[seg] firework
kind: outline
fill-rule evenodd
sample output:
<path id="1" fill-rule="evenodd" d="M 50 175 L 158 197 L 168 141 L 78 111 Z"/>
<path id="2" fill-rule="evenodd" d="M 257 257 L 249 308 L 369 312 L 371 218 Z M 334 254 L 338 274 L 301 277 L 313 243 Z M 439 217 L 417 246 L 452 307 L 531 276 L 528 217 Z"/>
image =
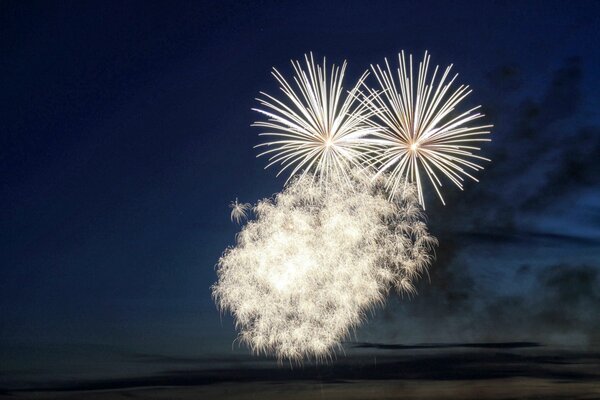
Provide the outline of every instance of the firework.
<path id="1" fill-rule="evenodd" d="M 372 131 L 372 138 L 365 140 L 370 143 L 375 144 L 379 147 L 370 153 L 370 164 L 378 169 L 379 173 L 388 172 L 391 178 L 392 192 L 406 179 L 417 184 L 419 203 L 424 206 L 422 177 L 426 175 L 443 203 L 444 199 L 439 189 L 442 185 L 441 179 L 443 175 L 462 190 L 465 176 L 477 181 L 471 172 L 484 169 L 478 162 L 490 160 L 473 153 L 480 150 L 478 143 L 488 141 L 491 125 L 470 126 L 472 122 L 484 117 L 478 111 L 479 106 L 457 114 L 456 108 L 471 92 L 468 86 L 462 85 L 456 88 L 452 88 L 457 75 L 450 77 L 452 65 L 448 66 L 436 82 L 439 67 L 436 66 L 430 79 L 428 72 L 430 57 L 426 52 L 423 61 L 419 63 L 418 76 L 414 79 L 413 72 L 412 54 L 407 64 L 403 51 L 399 56 L 399 66 L 394 73 L 386 58 L 384 67 L 370 65 L 372 70 L 382 91 L 368 89 L 369 96 L 364 101 L 375 114 L 374 124 L 380 128 Z"/>
<path id="2" fill-rule="evenodd" d="M 257 353 L 271 354 L 282 360 L 300 361 L 307 358 L 321 360 L 330 357 L 341 342 L 363 319 L 367 311 L 382 303 L 389 288 L 393 286 L 402 293 L 414 292 L 413 282 L 420 276 L 431 260 L 430 251 L 436 240 L 427 233 L 413 186 L 407 184 L 390 202 L 386 193 L 384 176 L 372 181 L 365 174 L 347 173 L 353 184 L 348 186 L 342 179 L 332 179 L 323 186 L 310 173 L 295 179 L 273 199 L 261 200 L 254 208 L 256 219 L 247 223 L 239 234 L 236 246 L 225 251 L 217 266 L 218 281 L 212 288 L 215 300 L 221 309 L 232 313 L 239 332 L 239 339 Z"/>
<path id="3" fill-rule="evenodd" d="M 237 197 L 236 200 L 230 203 L 231 212 L 230 217 L 232 222 L 235 222 L 239 224 L 244 220 L 248 218 L 248 213 L 252 208 L 251 204 L 247 203 L 239 203 Z"/>
<path id="4" fill-rule="evenodd" d="M 257 99 L 263 108 L 252 109 L 267 117 L 266 121 L 255 122 L 253 126 L 263 128 L 261 135 L 267 137 L 271 140 L 255 146 L 267 148 L 257 156 L 269 156 L 266 168 L 276 164 L 280 164 L 278 175 L 288 170 L 290 178 L 298 173 L 302 175 L 312 171 L 318 179 L 334 174 L 347 178 L 346 174 L 349 169 L 359 164 L 370 145 L 362 139 L 375 129 L 366 122 L 373 112 L 365 102 L 358 101 L 359 89 L 368 75 L 368 71 L 364 73 L 349 92 L 344 89 L 343 83 L 347 62 L 340 67 L 332 65 L 329 72 L 324 58 L 322 65 L 317 65 L 312 54 L 305 56 L 305 67 L 298 61 L 291 61 L 295 74 L 293 80 L 295 85 L 288 82 L 278 70 L 274 69 L 272 74 L 276 79 L 284 96 L 280 99 L 262 92 L 263 97 Z"/>
<path id="5" fill-rule="evenodd" d="M 473 173 L 483 168 L 478 162 L 489 160 L 476 154 L 480 142 L 489 141 L 490 125 L 474 125 L 483 116 L 476 107 L 457 113 L 458 106 L 471 92 L 468 86 L 453 87 L 457 75 L 450 77 L 451 65 L 438 75 L 438 66 L 428 75 L 430 56 L 426 54 L 414 79 L 412 57 L 407 61 L 401 52 L 398 68 L 393 72 L 386 58 L 384 67 L 370 66 L 380 88 L 372 89 L 365 84 L 367 71 L 347 93 L 343 87 L 346 62 L 340 67 L 316 64 L 312 55 L 305 57 L 305 63 L 292 61 L 295 75 L 291 84 L 274 68 L 273 73 L 284 96 L 280 99 L 261 92 L 259 113 L 267 118 L 252 124 L 263 129 L 261 134 L 270 140 L 256 146 L 266 148 L 259 156 L 269 156 L 267 167 L 280 164 L 278 175 L 286 171 L 290 174 L 284 190 L 272 199 L 263 199 L 254 206 L 233 202 L 231 216 L 238 223 L 247 218 L 251 208 L 256 218 L 242 227 L 235 245 L 224 252 L 217 265 L 218 282 L 211 288 L 219 309 L 233 313 L 241 342 L 248 345 L 254 353 L 273 354 L 280 360 L 329 359 L 352 330 L 360 324 L 368 311 L 383 303 L 391 287 L 404 294 L 415 294 L 414 281 L 420 277 L 432 260 L 432 251 L 437 242 L 429 233 L 424 218 L 423 175 L 429 179 L 443 203 L 440 188 L 444 177 L 462 189 L 465 176 L 475 180 Z"/>

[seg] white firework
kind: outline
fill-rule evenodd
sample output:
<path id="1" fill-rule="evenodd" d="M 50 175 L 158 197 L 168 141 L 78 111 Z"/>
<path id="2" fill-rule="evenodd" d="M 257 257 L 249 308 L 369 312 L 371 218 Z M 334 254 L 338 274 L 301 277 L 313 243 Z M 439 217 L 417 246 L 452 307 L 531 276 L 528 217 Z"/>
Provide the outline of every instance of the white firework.
<path id="1" fill-rule="evenodd" d="M 390 202 L 385 191 L 385 177 L 373 181 L 362 174 L 348 173 L 355 190 L 341 180 L 333 180 L 324 187 L 310 174 L 295 179 L 273 199 L 262 200 L 255 207 L 256 220 L 249 221 L 238 235 L 236 246 L 225 251 L 217 266 L 218 281 L 212 288 L 214 298 L 220 309 L 232 313 L 239 332 L 239 339 L 257 353 L 275 355 L 278 359 L 300 362 L 304 359 L 326 360 L 356 326 L 360 324 L 368 310 L 383 302 L 389 288 L 393 286 L 402 293 L 414 292 L 413 282 L 420 276 L 431 260 L 431 248 L 436 243 L 423 222 L 414 187 L 409 185 Z"/>
<path id="2" fill-rule="evenodd" d="M 490 160 L 474 153 L 480 150 L 477 143 L 491 141 L 487 136 L 492 125 L 471 126 L 472 122 L 485 116 L 478 112 L 480 105 L 457 114 L 456 109 L 460 102 L 471 93 L 469 86 L 461 85 L 456 88 L 451 88 L 458 74 L 450 77 L 451 65 L 446 68 L 440 78 L 436 81 L 439 66 L 435 67 L 433 74 L 429 78 L 428 71 L 430 57 L 426 51 L 423 61 L 419 63 L 418 78 L 414 79 L 413 72 L 412 54 L 407 65 L 403 51 L 399 56 L 399 66 L 394 72 L 385 58 L 385 68 L 370 65 L 382 91 L 367 89 L 370 96 L 363 101 L 375 113 L 374 124 L 380 128 L 372 130 L 372 138 L 365 141 L 378 145 L 377 149 L 369 153 L 371 165 L 377 168 L 379 173 L 388 172 L 391 178 L 392 192 L 406 179 L 417 184 L 419 203 L 424 206 L 422 177 L 426 175 L 435 189 L 441 201 L 445 204 L 440 189 L 443 175 L 462 190 L 465 176 L 477 181 L 471 172 L 484 169 L 478 162 Z"/>
<path id="3" fill-rule="evenodd" d="M 270 141 L 257 145 L 268 148 L 257 156 L 269 156 L 267 168 L 275 164 L 281 164 L 279 175 L 289 168 L 290 173 L 288 180 L 297 173 L 304 174 L 312 170 L 318 179 L 334 174 L 347 178 L 347 171 L 360 163 L 365 151 L 371 146 L 362 139 L 375 129 L 366 123 L 372 112 L 367 104 L 358 100 L 359 89 L 368 75 L 368 71 L 364 73 L 350 91 L 346 92 L 343 86 L 346 62 L 340 67 L 332 65 L 329 72 L 324 58 L 322 65 L 316 65 L 312 54 L 305 56 L 305 67 L 298 61 L 291 61 L 295 74 L 293 79 L 295 86 L 288 82 L 279 71 L 274 68 L 272 74 L 277 80 L 284 95 L 282 100 L 261 91 L 262 98 L 257 99 L 263 108 L 252 109 L 267 117 L 267 121 L 257 121 L 252 125 L 264 129 L 260 136 L 268 137 Z"/>
<path id="4" fill-rule="evenodd" d="M 231 212 L 230 217 L 232 222 L 235 222 L 239 224 L 244 220 L 248 218 L 248 214 L 252 207 L 250 203 L 239 203 L 237 197 L 236 200 L 230 203 Z"/>

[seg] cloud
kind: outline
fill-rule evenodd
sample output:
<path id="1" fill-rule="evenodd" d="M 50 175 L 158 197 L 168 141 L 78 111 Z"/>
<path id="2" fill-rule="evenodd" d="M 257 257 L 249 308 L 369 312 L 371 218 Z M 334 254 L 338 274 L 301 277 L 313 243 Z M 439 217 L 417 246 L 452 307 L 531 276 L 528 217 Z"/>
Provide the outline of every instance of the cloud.
<path id="1" fill-rule="evenodd" d="M 126 360 L 134 363 L 158 365 L 184 365 L 205 366 L 218 364 L 245 363 L 256 363 L 258 359 L 250 354 L 240 354 L 217 356 L 196 356 L 198 357 L 191 356 L 189 357 L 174 355 L 150 354 L 146 353 L 134 353 L 124 352 L 119 354 Z"/>
<path id="2" fill-rule="evenodd" d="M 447 207 L 433 203 L 428 209 L 428 215 L 444 222 L 438 224 L 438 229 L 451 230 L 459 225 L 465 230 L 489 231 L 499 229 L 509 230 L 519 228 L 525 213 L 543 215 L 553 206 L 571 201 L 600 183 L 600 129 L 585 113 L 586 101 L 582 89 L 583 70 L 579 58 L 567 59 L 548 82 L 546 89 L 537 96 L 516 91 L 520 86 L 510 82 L 522 79 L 517 66 L 505 66 L 491 73 L 489 77 L 492 90 L 486 99 L 479 99 L 485 104 L 491 122 L 495 124 L 491 144 L 483 147 L 483 154 L 493 160 L 479 176 L 480 182 L 467 185 L 465 192 L 451 189 L 447 191 Z"/>
<path id="3" fill-rule="evenodd" d="M 363 348 L 387 350 L 405 350 L 428 349 L 443 349 L 464 348 L 487 349 L 507 349 L 530 348 L 543 346 L 542 344 L 537 342 L 489 342 L 487 343 L 444 343 L 422 344 L 413 345 L 397 344 L 365 343 L 350 343 L 351 347 L 356 348 Z"/>
<path id="4" fill-rule="evenodd" d="M 502 332 L 503 337 L 514 337 L 525 336 L 563 344 L 580 345 L 594 345 L 600 343 L 600 335 L 596 328 L 600 325 L 600 316 L 597 312 L 600 307 L 600 267 L 591 265 L 574 265 L 558 264 L 545 268 L 522 267 L 516 274 L 517 279 L 527 280 L 532 277 L 533 283 L 528 292 L 520 295 L 503 296 L 492 298 L 485 302 L 481 310 L 480 321 L 488 332 Z"/>
<path id="5" fill-rule="evenodd" d="M 498 230 L 494 232 L 484 232 L 470 231 L 457 233 L 458 236 L 467 240 L 471 243 L 515 244 L 525 246 L 537 245 L 548 246 L 588 247 L 600 245 L 600 239 L 566 234 L 546 232 L 532 231 L 523 229 L 517 230 Z"/>
<path id="6" fill-rule="evenodd" d="M 599 343 L 600 314 L 592 312 L 600 308 L 598 279 L 600 264 L 589 261 L 600 249 L 600 239 L 590 235 L 588 227 L 600 218 L 596 207 L 575 207 L 578 196 L 600 186 L 600 128 L 586 119 L 582 80 L 584 75 L 579 58 L 565 60 L 537 98 L 530 95 L 519 101 L 522 78 L 518 66 L 501 67 L 490 76 L 492 84 L 500 93 L 495 93 L 500 100 L 492 105 L 496 126 L 493 144 L 483 151 L 494 160 L 482 174 L 480 183 L 469 185 L 464 192 L 449 190 L 447 206 L 435 204 L 428 208 L 430 230 L 440 239 L 437 258 L 430 270 L 428 278 L 418 283 L 419 295 L 412 299 L 392 299 L 380 314 L 386 329 L 365 333 L 367 340 L 412 342 L 447 340 L 504 341 L 535 340 L 569 344 L 592 345 Z M 525 260 L 528 254 L 548 254 L 547 259 Z M 495 267 L 480 264 L 489 258 Z M 553 220 L 554 224 L 544 225 L 546 220 Z M 519 269 L 524 263 L 530 263 L 529 267 Z"/>
<path id="7" fill-rule="evenodd" d="M 472 349 L 460 351 L 451 345 L 437 348 L 415 349 L 406 355 L 405 348 L 385 347 L 375 344 L 365 344 L 382 353 L 368 356 L 356 355 L 342 358 L 329 365 L 318 365 L 310 364 L 294 368 L 283 368 L 279 366 L 251 366 L 217 369 L 213 368 L 166 370 L 158 374 L 128 378 L 95 380 L 64 384 L 50 382 L 47 388 L 35 391 L 50 390 L 54 391 L 109 390 L 138 387 L 199 386 L 227 383 L 267 382 L 281 384 L 295 382 L 319 382 L 329 384 L 371 381 L 471 381 L 513 378 L 533 378 L 574 382 L 593 382 L 600 378 L 596 369 L 600 362 L 600 354 L 574 351 L 560 352 L 539 348 L 537 343 L 505 343 L 501 344 L 481 343 L 458 344 Z M 533 346 L 532 350 L 524 349 Z"/>
<path id="8" fill-rule="evenodd" d="M 522 202 L 523 209 L 528 211 L 545 209 L 557 201 L 564 199 L 570 200 L 576 197 L 577 193 L 588 188 L 596 187 L 600 182 L 600 133 L 600 127 L 585 127 L 578 130 L 576 137 L 570 142 L 565 143 L 564 150 L 550 160 L 554 167 L 545 174 L 543 183 L 539 186 L 537 191 Z"/>

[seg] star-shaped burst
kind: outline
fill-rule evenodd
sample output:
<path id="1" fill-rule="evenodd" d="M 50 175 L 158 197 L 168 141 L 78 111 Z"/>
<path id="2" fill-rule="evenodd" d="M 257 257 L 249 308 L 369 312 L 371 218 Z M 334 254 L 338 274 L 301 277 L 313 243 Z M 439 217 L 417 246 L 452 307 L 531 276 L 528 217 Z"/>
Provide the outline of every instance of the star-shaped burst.
<path id="1" fill-rule="evenodd" d="M 346 62 L 340 67 L 332 65 L 328 73 L 325 58 L 322 65 L 316 65 L 312 54 L 305 56 L 305 67 L 298 61 L 292 61 L 295 74 L 292 85 L 274 68 L 272 73 L 278 82 L 284 95 L 282 99 L 261 92 L 262 98 L 257 99 L 264 108 L 254 110 L 269 118 L 265 121 L 254 122 L 253 126 L 265 129 L 260 135 L 269 137 L 271 140 L 256 146 L 268 148 L 258 156 L 269 155 L 268 167 L 274 164 L 281 164 L 281 169 L 278 175 L 290 168 L 290 177 L 298 174 L 303 175 L 310 171 L 319 179 L 327 178 L 333 175 L 348 178 L 347 174 L 351 167 L 359 164 L 370 146 L 363 138 L 377 129 L 368 124 L 367 120 L 373 113 L 367 103 L 358 100 L 359 90 L 369 72 L 364 73 L 349 92 L 345 91 L 343 84 Z"/>
<path id="2" fill-rule="evenodd" d="M 369 153 L 370 163 L 381 173 L 388 171 L 391 177 L 392 193 L 396 192 L 397 186 L 406 179 L 417 184 L 419 203 L 424 206 L 422 176 L 427 175 L 443 204 L 445 204 L 439 189 L 442 185 L 441 177 L 445 176 L 462 190 L 465 176 L 478 181 L 471 173 L 484 168 L 477 162 L 490 160 L 473 153 L 480 150 L 477 143 L 489 141 L 490 125 L 471 126 L 470 123 L 485 116 L 478 112 L 479 106 L 460 113 L 455 110 L 460 102 L 472 92 L 468 86 L 462 85 L 457 88 L 451 88 L 458 74 L 450 78 L 451 65 L 446 68 L 440 78 L 436 81 L 439 66 L 436 66 L 430 79 L 428 73 L 430 57 L 426 52 L 423 61 L 419 63 L 418 75 L 416 79 L 413 75 L 412 54 L 407 65 L 403 51 L 399 56 L 399 66 L 394 72 L 386 59 L 384 67 L 370 65 L 381 90 L 366 89 L 370 95 L 365 101 L 375 116 L 372 122 L 377 129 L 372 131 L 373 138 L 366 140 L 379 147 Z"/>

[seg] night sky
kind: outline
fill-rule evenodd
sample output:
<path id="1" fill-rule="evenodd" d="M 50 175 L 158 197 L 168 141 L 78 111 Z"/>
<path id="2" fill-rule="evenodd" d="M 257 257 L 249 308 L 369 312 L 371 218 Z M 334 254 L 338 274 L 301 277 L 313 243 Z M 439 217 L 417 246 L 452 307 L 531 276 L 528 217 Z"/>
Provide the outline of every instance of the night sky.
<path id="1" fill-rule="evenodd" d="M 508 348 L 514 357 L 521 348 L 563 352 L 600 363 L 600 1 L 371 2 L 135 2 L 1 1 L 0 6 L 0 186 L 0 389 L 73 386 L 96 381 L 98 387 L 117 387 L 231 381 L 228 376 L 244 376 L 245 382 L 299 378 L 289 368 L 281 370 L 265 357 L 249 357 L 247 349 L 232 345 L 236 335 L 230 316 L 218 313 L 209 290 L 216 279 L 215 264 L 226 246 L 233 245 L 239 226 L 230 223 L 228 203 L 236 198 L 251 203 L 282 190 L 285 179 L 256 157 L 259 131 L 249 126 L 259 116 L 251 110 L 259 91 L 277 92 L 270 70 L 274 65 L 287 76 L 291 74 L 290 62 L 310 51 L 333 62 L 349 61 L 347 83 L 353 82 L 370 66 L 405 50 L 419 58 L 428 49 L 434 64 L 453 64 L 459 80 L 475 89 L 466 105 L 482 104 L 486 122 L 494 124 L 492 139 L 482 153 L 493 160 L 463 192 L 445 184 L 446 207 L 438 203 L 434 193 L 426 193 L 429 229 L 440 241 L 436 260 L 414 298 L 393 297 L 358 329 L 336 364 L 325 370 L 300 369 L 302 377 L 342 376 L 346 379 L 392 379 L 376 368 L 354 376 L 353 365 L 372 365 L 363 360 L 415 354 L 406 367 L 413 375 L 422 369 L 418 345 L 432 344 L 427 379 L 452 379 L 455 347 L 468 357 L 488 357 L 475 349 Z M 197 371 L 220 369 L 208 378 Z M 255 371 L 269 367 L 268 376 Z"/>

